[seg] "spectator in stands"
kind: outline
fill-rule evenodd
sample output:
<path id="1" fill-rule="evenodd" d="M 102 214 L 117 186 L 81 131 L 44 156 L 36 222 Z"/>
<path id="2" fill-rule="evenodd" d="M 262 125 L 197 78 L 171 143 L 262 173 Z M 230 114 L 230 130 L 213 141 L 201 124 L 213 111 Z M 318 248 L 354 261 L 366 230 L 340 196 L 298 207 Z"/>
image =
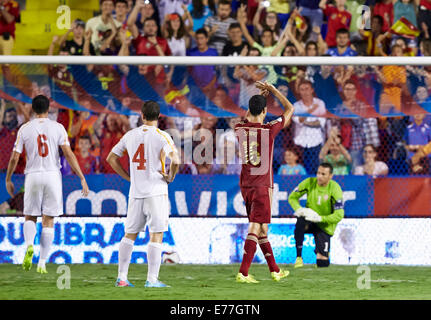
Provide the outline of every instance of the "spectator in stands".
<path id="1" fill-rule="evenodd" d="M 204 22 L 205 24 L 206 19 L 217 14 L 216 9 L 216 4 L 214 0 L 192 0 L 188 7 L 188 10 L 191 14 L 193 21 L 193 33 L 200 29 L 204 27 Z"/>
<path id="2" fill-rule="evenodd" d="M 419 4 L 417 10 L 417 22 L 420 29 L 422 31 L 421 38 L 428 38 L 429 40 L 429 31 L 431 28 L 431 0 L 419 0 Z"/>
<path id="3" fill-rule="evenodd" d="M 117 34 L 117 29 L 123 25 L 118 21 L 113 18 L 112 13 L 114 10 L 114 0 L 101 0 L 101 15 L 92 18 L 87 21 L 86 26 L 86 32 L 90 30 L 91 38 L 91 42 L 97 55 L 101 55 L 101 48 L 103 44 L 105 44 L 105 48 L 111 46 L 107 42 L 108 38 L 111 42 L 114 38 L 113 34 Z"/>
<path id="4" fill-rule="evenodd" d="M 349 174 L 351 165 L 352 159 L 349 153 L 346 149 L 342 144 L 340 135 L 337 127 L 333 127 L 330 133 L 329 137 L 323 146 L 319 154 L 319 159 L 321 163 L 324 162 L 330 163 L 333 167 L 333 175 L 345 175 Z"/>
<path id="5" fill-rule="evenodd" d="M 214 96 L 216 87 L 215 85 L 216 81 L 216 77 L 215 66 L 209 65 L 205 66 L 193 66 L 189 68 L 189 74 L 198 88 L 210 99 Z M 208 44 L 209 38 L 206 29 L 202 28 L 195 32 L 195 38 L 197 46 L 191 49 L 187 50 L 187 56 L 218 56 L 217 50 L 213 48 L 209 48 Z M 200 94 L 196 90 L 193 95 Z M 208 99 L 205 100 L 208 102 Z"/>
<path id="6" fill-rule="evenodd" d="M 263 30 L 260 37 L 260 43 L 254 40 L 254 39 L 250 34 L 248 30 L 246 25 L 247 19 L 247 15 L 245 11 L 245 6 L 242 4 L 238 10 L 237 19 L 240 24 L 242 32 L 250 47 L 257 48 L 260 52 L 260 56 L 271 56 L 274 50 L 277 46 L 277 42 L 275 39 L 273 30 L 267 29 Z M 272 65 L 265 66 L 268 70 L 268 75 L 266 81 L 272 84 L 276 84 L 278 77 L 276 71 Z M 280 56 L 283 50 L 279 50 L 277 55 Z"/>
<path id="7" fill-rule="evenodd" d="M 280 21 L 276 12 L 274 11 L 269 12 L 268 10 L 265 10 L 265 1 L 259 0 L 259 4 L 255 15 L 253 19 L 254 32 L 254 36 L 258 38 L 261 34 L 264 29 L 269 29 L 273 31 L 276 40 L 278 40 L 281 34 L 282 30 L 281 26 Z M 262 18 L 262 11 L 267 11 L 263 19 Z"/>
<path id="8" fill-rule="evenodd" d="M 237 65 L 233 74 L 234 78 L 239 79 L 240 85 L 239 106 L 243 108 L 248 109 L 249 100 L 252 96 L 260 93 L 260 90 L 255 86 L 256 81 L 264 81 L 268 74 L 268 70 L 262 66 L 260 69 L 258 65 L 248 65 L 240 66 L 242 65 Z M 240 56 L 260 56 L 260 53 L 258 49 L 253 47 L 249 49 L 245 46 L 241 52 Z"/>
<path id="9" fill-rule="evenodd" d="M 133 8 L 128 17 L 127 21 L 127 25 L 130 31 L 132 28 L 132 26 L 136 26 L 137 30 L 137 33 L 144 35 L 144 31 L 143 29 L 145 20 L 148 18 L 153 18 L 157 20 L 157 25 L 159 25 L 159 18 L 155 10 L 153 3 L 150 1 L 141 0 L 137 0 Z"/>
<path id="10" fill-rule="evenodd" d="M 365 161 L 364 165 L 359 166 L 355 168 L 354 175 L 370 175 L 374 177 L 387 175 L 389 173 L 389 169 L 386 163 L 377 160 L 377 150 L 374 146 L 369 144 L 364 147 L 363 151 L 364 161 Z"/>
<path id="11" fill-rule="evenodd" d="M 318 26 L 320 29 L 323 23 L 323 13 L 319 6 L 320 0 L 297 0 L 296 5 L 297 3 L 298 10 L 301 14 L 303 16 L 308 18 L 312 27 Z"/>
<path id="12" fill-rule="evenodd" d="M 8 106 L 2 98 L 0 106 L 0 145 L 2 148 L 0 154 L 0 172 L 6 172 L 8 165 L 9 159 L 12 152 L 17 135 L 18 129 L 18 122 L 17 113 L 16 109 L 12 106 Z"/>
<path id="13" fill-rule="evenodd" d="M 224 47 L 228 40 L 228 36 L 227 32 L 231 24 L 237 22 L 236 20 L 230 17 L 231 11 L 231 3 L 227 0 L 221 0 L 218 2 L 217 13 L 215 16 L 211 16 L 206 19 L 204 23 L 204 28 L 207 30 L 209 38 L 209 47 L 217 49 L 218 55 L 221 55 Z"/>
<path id="14" fill-rule="evenodd" d="M 127 18 L 129 10 L 129 5 L 127 0 L 116 0 L 115 3 L 115 20 L 119 22 L 124 26 L 128 25 L 127 24 Z"/>
<path id="15" fill-rule="evenodd" d="M 239 56 L 244 47 L 248 45 L 243 41 L 243 34 L 241 30 L 240 24 L 236 22 L 230 25 L 227 33 L 228 33 L 229 40 L 228 41 L 223 48 L 222 56 Z M 240 84 L 239 80 L 234 77 L 235 66 L 225 66 L 225 65 L 221 67 L 221 72 L 224 85 L 228 90 L 230 97 L 232 97 L 236 104 L 239 103 L 238 99 L 240 91 Z"/>
<path id="16" fill-rule="evenodd" d="M 299 157 L 299 153 L 297 149 L 293 147 L 289 147 L 284 153 L 284 158 L 285 164 L 281 165 L 278 170 L 277 174 L 282 175 L 305 175 L 307 174 L 305 169 L 302 165 L 298 163 Z"/>
<path id="17" fill-rule="evenodd" d="M 310 40 L 318 41 L 318 36 L 311 30 L 320 30 L 319 26 L 312 27 L 307 17 L 302 17 L 297 10 L 294 10 L 290 16 L 289 20 L 287 21 L 286 28 L 289 24 L 288 30 L 290 31 L 289 37 L 291 42 L 297 41 L 303 49 L 298 49 L 298 51 L 303 53 L 306 43 Z"/>
<path id="18" fill-rule="evenodd" d="M 373 16 L 380 15 L 383 19 L 383 24 L 382 31 L 384 32 L 388 31 L 393 24 L 394 22 L 394 13 L 393 0 L 381 0 L 381 1 L 377 3 L 374 7 L 372 12 Z"/>
<path id="19" fill-rule="evenodd" d="M 68 51 L 69 55 L 82 55 L 85 53 L 83 52 L 85 40 L 84 36 L 86 25 L 84 21 L 77 18 L 72 24 L 71 28 L 60 38 L 58 42 L 60 48 L 64 47 Z M 91 55 L 95 55 L 94 49 L 91 44 Z M 72 32 L 73 38 L 69 40 L 67 39 Z"/>
<path id="20" fill-rule="evenodd" d="M 417 22 L 416 10 L 414 0 L 392 0 L 394 11 L 394 16 L 393 21 L 394 23 L 400 19 L 402 17 L 406 18 L 406 19 L 416 27 L 418 27 Z"/>
<path id="21" fill-rule="evenodd" d="M 189 25 L 186 25 L 184 20 L 182 18 L 178 13 L 173 13 L 166 16 L 164 24 L 162 28 L 162 34 L 165 39 L 167 39 L 169 47 L 173 56 L 186 56 L 186 51 L 190 48 L 191 42 L 191 38 L 189 33 L 193 27 L 193 23 L 190 15 L 188 11 L 186 11 L 185 16 L 190 23 Z"/>
<path id="22" fill-rule="evenodd" d="M 219 140 L 217 144 L 217 152 L 212 167 L 212 173 L 215 174 L 240 175 L 242 167 L 241 162 L 238 151 L 237 140 L 234 134 L 232 135 L 225 135 L 221 138 Z"/>
<path id="23" fill-rule="evenodd" d="M 189 32 L 192 30 L 193 24 L 191 17 L 188 11 L 186 10 L 185 16 L 190 23 L 187 26 L 180 15 L 176 13 L 171 13 L 165 18 L 165 22 L 162 28 L 162 33 L 165 39 L 167 39 L 169 47 L 173 56 L 186 56 L 187 49 L 189 49 L 191 44 L 191 38 Z M 171 65 L 167 75 L 167 84 L 173 82 L 172 84 L 178 88 L 182 88 L 185 77 L 186 70 L 186 66 L 177 66 Z"/>
<path id="24" fill-rule="evenodd" d="M 313 87 L 311 82 L 307 80 L 302 80 L 298 87 L 299 91 L 300 100 L 294 103 L 295 111 L 296 114 L 303 114 L 305 113 L 313 115 L 309 117 L 297 116 L 293 117 L 293 121 L 295 125 L 295 129 L 293 141 L 296 146 L 298 146 L 301 152 L 305 167 L 308 174 L 312 174 L 316 171 L 319 164 L 319 154 L 325 139 L 324 129 L 326 122 L 326 118 L 320 117 L 326 114 L 325 102 L 315 97 Z"/>
<path id="25" fill-rule="evenodd" d="M 378 79 L 383 85 L 383 91 L 380 97 L 380 113 L 394 113 L 402 111 L 402 105 L 401 101 L 402 97 L 402 92 L 407 90 L 406 84 L 407 80 L 406 70 L 405 66 L 393 66 L 383 66 L 380 68 L 374 66 L 374 70 L 377 75 Z M 391 56 L 403 56 L 402 46 L 397 45 L 393 45 L 391 49 Z"/>
<path id="26" fill-rule="evenodd" d="M 322 10 L 328 21 L 328 28 L 325 40 L 329 47 L 333 47 L 337 45 L 336 38 L 336 32 L 340 29 L 347 29 L 347 35 L 349 35 L 349 31 L 351 20 L 351 15 L 345 8 L 345 4 L 346 0 L 335 0 L 336 5 L 327 4 L 327 0 L 320 0 L 319 6 Z"/>
<path id="27" fill-rule="evenodd" d="M 382 30 L 384 21 L 380 15 L 374 15 L 371 20 L 371 30 L 359 29 L 359 32 L 363 39 L 367 40 L 367 45 L 366 54 L 369 56 L 377 56 L 381 55 L 378 45 L 377 39 L 383 34 Z M 379 42 L 382 47 L 384 46 L 383 50 L 386 51 L 387 43 L 383 43 Z"/>
<path id="28" fill-rule="evenodd" d="M 405 147 L 408 152 L 408 159 L 411 159 L 414 154 L 419 151 L 419 149 L 431 142 L 431 129 L 424 121 L 426 114 L 417 114 L 413 116 L 414 121 L 408 125 L 407 130 L 406 143 Z M 430 165 L 430 157 L 426 157 L 422 158 L 419 164 L 422 168 L 422 173 L 429 173 Z"/>
<path id="29" fill-rule="evenodd" d="M 120 115 L 114 114 L 110 114 L 102 113 L 100 116 L 101 121 L 96 122 L 94 125 L 95 131 L 100 141 L 100 173 L 116 173 L 111 167 L 106 160 L 107 156 L 112 149 L 119 141 L 124 134 L 129 130 L 130 126 L 127 116 Z M 128 157 L 124 155 L 121 159 L 121 162 L 126 171 L 128 169 Z"/>
<path id="30" fill-rule="evenodd" d="M 79 164 L 84 175 L 85 174 L 99 174 L 99 160 L 90 153 L 91 146 L 91 139 L 88 135 L 84 135 L 79 137 L 78 143 L 79 147 L 79 151 L 75 150 L 75 154 Z"/>
<path id="31" fill-rule="evenodd" d="M 175 13 L 182 17 L 183 17 L 187 10 L 187 6 L 185 5 L 185 1 L 181 0 L 159 0 L 157 3 L 158 8 L 160 25 L 162 25 L 166 22 L 166 18 L 171 14 Z"/>
<path id="32" fill-rule="evenodd" d="M 357 52 L 352 49 L 350 45 L 349 32 L 346 28 L 341 28 L 336 31 L 336 46 L 328 49 L 327 54 L 331 55 L 332 56 L 358 56 Z"/>
<path id="33" fill-rule="evenodd" d="M 137 55 L 152 56 L 171 56 L 171 51 L 166 39 L 157 36 L 158 28 L 156 20 L 153 18 L 147 18 L 144 23 L 144 36 L 138 33 L 138 31 L 135 25 L 129 26 L 131 29 L 133 38 L 132 43 L 135 49 Z M 150 77 L 150 79 L 154 79 L 156 84 L 163 84 L 166 79 L 166 76 L 163 65 L 146 65 L 142 66 L 143 74 Z"/>
<path id="34" fill-rule="evenodd" d="M 0 0 L 0 55 L 11 55 L 14 47 L 15 39 L 15 25 L 20 15 L 20 10 L 19 3 L 13 0 Z"/>
<path id="35" fill-rule="evenodd" d="M 201 123 L 197 125 L 193 128 L 193 161 L 197 167 L 198 171 L 207 169 L 210 171 L 207 173 L 211 173 L 213 161 L 217 154 L 216 151 L 217 146 L 216 142 L 216 130 L 217 118 L 212 116 L 207 117 L 201 117 Z"/>

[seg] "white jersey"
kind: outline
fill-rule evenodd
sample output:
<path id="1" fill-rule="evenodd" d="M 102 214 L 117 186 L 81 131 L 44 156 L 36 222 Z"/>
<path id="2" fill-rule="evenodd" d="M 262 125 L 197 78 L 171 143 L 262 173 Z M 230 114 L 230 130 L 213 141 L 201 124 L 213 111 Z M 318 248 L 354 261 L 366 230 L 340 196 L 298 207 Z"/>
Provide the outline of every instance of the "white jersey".
<path id="1" fill-rule="evenodd" d="M 162 156 L 162 150 L 164 150 L 165 155 L 169 155 L 171 152 L 176 151 L 173 141 L 169 134 L 153 126 L 143 125 L 127 132 L 112 150 L 113 153 L 121 157 L 126 150 L 129 156 L 130 170 L 130 179 L 131 181 L 129 198 L 145 198 L 168 194 L 168 187 L 167 183 L 160 172 L 164 172 L 165 168 L 165 160 Z"/>
<path id="2" fill-rule="evenodd" d="M 69 145 L 68 136 L 64 126 L 57 122 L 46 118 L 36 118 L 23 125 L 18 131 L 17 138 L 13 150 L 22 154 L 24 146 L 26 153 L 26 164 L 25 173 L 55 171 L 59 171 L 61 167 L 59 151 L 59 146 L 65 145 Z"/>

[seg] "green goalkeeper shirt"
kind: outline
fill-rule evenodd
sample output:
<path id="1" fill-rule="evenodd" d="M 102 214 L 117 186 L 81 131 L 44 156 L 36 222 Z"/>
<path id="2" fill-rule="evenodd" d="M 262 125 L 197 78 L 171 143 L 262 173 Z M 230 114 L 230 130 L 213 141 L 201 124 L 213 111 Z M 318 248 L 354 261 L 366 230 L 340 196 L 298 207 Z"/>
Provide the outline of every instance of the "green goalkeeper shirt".
<path id="1" fill-rule="evenodd" d="M 338 183 L 332 180 L 324 187 L 319 186 L 317 182 L 317 178 L 307 178 L 299 184 L 289 196 L 288 201 L 294 211 L 302 207 L 300 206 L 299 199 L 305 194 L 307 194 L 307 198 L 306 207 L 312 209 L 322 217 L 322 221 L 317 224 L 323 231 L 332 236 L 334 234 L 337 224 L 344 218 L 343 197 L 343 193 L 341 188 Z"/>

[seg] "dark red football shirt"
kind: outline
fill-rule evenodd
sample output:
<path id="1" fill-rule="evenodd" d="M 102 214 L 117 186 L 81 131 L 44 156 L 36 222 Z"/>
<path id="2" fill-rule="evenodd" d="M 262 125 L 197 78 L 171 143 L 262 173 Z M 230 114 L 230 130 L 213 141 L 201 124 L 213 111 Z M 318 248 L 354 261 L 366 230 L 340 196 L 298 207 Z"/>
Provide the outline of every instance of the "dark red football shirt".
<path id="1" fill-rule="evenodd" d="M 240 178 L 240 187 L 264 187 L 273 188 L 273 155 L 274 141 L 277 134 L 283 129 L 285 120 L 284 115 L 275 120 L 265 124 L 253 123 L 246 120 L 242 121 L 235 126 L 235 133 L 239 142 L 240 154 L 242 161 L 242 168 Z"/>

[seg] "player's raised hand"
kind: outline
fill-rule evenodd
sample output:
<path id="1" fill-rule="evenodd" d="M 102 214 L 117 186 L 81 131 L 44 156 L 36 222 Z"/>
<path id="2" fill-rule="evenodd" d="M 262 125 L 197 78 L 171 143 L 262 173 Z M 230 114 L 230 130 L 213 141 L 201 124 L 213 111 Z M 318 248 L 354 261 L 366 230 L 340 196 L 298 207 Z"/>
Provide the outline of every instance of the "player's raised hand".
<path id="1" fill-rule="evenodd" d="M 87 195 L 88 197 L 89 192 L 89 188 L 87 184 L 85 179 L 83 179 L 82 181 L 81 179 L 82 191 L 82 195 L 86 197 Z"/>
<path id="2" fill-rule="evenodd" d="M 6 183 L 6 188 L 8 193 L 11 197 L 12 199 L 14 196 L 15 190 L 13 182 L 9 180 L 7 180 Z"/>

